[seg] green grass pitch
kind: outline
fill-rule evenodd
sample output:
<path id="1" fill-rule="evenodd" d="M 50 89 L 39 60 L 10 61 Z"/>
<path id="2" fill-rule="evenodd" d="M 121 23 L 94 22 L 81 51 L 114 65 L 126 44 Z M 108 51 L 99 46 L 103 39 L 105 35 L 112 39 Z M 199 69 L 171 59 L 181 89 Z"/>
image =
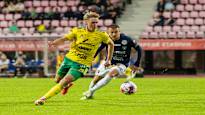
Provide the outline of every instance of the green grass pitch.
<path id="1" fill-rule="evenodd" d="M 111 81 L 112 82 L 96 93 L 94 100 L 79 100 L 82 95 L 82 92 L 87 90 L 91 78 L 80 79 L 74 83 L 74 85 L 69 91 L 67 95 L 63 96 L 60 94 L 54 97 L 49 100 L 42 106 L 35 106 L 32 102 L 41 96 L 51 88 L 55 83 L 50 79 L 14 79 L 4 79 L 0 78 L 0 115 L 205 115 L 205 78 L 141 78 L 132 80 L 138 85 L 138 92 L 133 95 L 126 95 L 122 94 L 119 90 L 120 85 L 126 79 L 115 79 Z"/>

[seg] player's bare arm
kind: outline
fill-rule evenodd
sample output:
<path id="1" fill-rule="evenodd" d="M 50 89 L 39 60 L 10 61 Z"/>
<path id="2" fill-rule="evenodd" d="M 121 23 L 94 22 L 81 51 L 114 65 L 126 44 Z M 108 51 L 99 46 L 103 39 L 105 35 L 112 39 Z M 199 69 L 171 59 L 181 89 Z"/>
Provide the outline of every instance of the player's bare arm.
<path id="1" fill-rule="evenodd" d="M 66 41 L 69 40 L 64 37 L 62 37 L 53 41 L 48 42 L 48 45 L 51 47 L 55 47 L 62 44 Z"/>
<path id="2" fill-rule="evenodd" d="M 107 66 L 111 65 L 111 62 L 114 49 L 114 44 L 112 40 L 110 39 L 109 38 L 108 46 L 108 50 L 107 59 L 104 65 L 107 67 Z"/>

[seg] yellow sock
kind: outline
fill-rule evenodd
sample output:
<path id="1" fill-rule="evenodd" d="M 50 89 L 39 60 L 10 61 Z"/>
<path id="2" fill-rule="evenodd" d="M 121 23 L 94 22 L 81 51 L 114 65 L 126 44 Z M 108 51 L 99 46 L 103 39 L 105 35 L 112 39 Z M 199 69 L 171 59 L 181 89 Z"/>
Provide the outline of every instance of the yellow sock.
<path id="1" fill-rule="evenodd" d="M 48 99 L 54 96 L 59 93 L 62 89 L 63 87 L 59 84 L 57 84 L 49 90 L 43 97 L 46 97 L 44 98 Z"/>

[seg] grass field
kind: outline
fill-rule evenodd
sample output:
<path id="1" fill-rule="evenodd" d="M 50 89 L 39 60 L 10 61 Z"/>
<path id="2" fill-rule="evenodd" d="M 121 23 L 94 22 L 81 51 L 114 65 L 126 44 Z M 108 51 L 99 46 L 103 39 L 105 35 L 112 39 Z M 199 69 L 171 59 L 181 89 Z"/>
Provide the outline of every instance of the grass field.
<path id="1" fill-rule="evenodd" d="M 87 100 L 83 101 L 79 100 L 82 95 L 82 92 L 87 90 L 88 85 L 91 80 L 90 78 L 80 79 L 76 81 L 74 86 L 70 90 L 66 96 L 58 95 L 54 97 L 49 100 L 42 106 L 34 106 L 33 101 L 41 96 L 52 87 L 55 83 L 50 79 L 17 79 L 0 79 L 0 115 L 205 115 L 205 78 L 145 78 L 132 80 L 137 84 L 138 88 L 138 92 L 133 95 L 126 95 L 122 94 L 119 90 L 120 85 L 124 79 L 118 79 L 112 80 L 110 84 L 105 87 L 97 92 L 94 100 Z"/>

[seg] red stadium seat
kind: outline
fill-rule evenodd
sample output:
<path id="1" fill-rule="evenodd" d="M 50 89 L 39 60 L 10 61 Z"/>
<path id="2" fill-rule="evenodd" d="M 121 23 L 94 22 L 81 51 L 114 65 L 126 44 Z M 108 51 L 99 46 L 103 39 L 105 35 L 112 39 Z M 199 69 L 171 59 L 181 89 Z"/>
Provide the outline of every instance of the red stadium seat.
<path id="1" fill-rule="evenodd" d="M 51 8 L 49 7 L 45 7 L 44 10 L 44 12 L 50 12 L 51 10 Z"/>
<path id="2" fill-rule="evenodd" d="M 33 21 L 29 20 L 25 22 L 25 26 L 28 27 L 33 27 Z"/>
<path id="3" fill-rule="evenodd" d="M 199 13 L 199 17 L 204 18 L 205 18 L 205 11 L 200 11 Z"/>
<path id="4" fill-rule="evenodd" d="M 13 14 L 6 14 L 5 16 L 5 20 L 9 21 L 13 20 L 14 17 Z"/>
<path id="5" fill-rule="evenodd" d="M 197 11 L 194 11 L 190 13 L 190 17 L 192 18 L 196 18 L 200 16 L 199 15 Z"/>
<path id="6" fill-rule="evenodd" d="M 56 27 L 60 26 L 59 25 L 59 20 L 52 20 L 51 22 L 51 26 Z"/>
<path id="7" fill-rule="evenodd" d="M 177 11 L 184 11 L 184 5 L 177 5 L 176 7 Z"/>
<path id="8" fill-rule="evenodd" d="M 176 32 L 181 31 L 181 27 L 179 26 L 173 26 L 172 29 L 172 31 Z"/>
<path id="9" fill-rule="evenodd" d="M 200 26 L 191 26 L 190 30 L 196 32 L 200 30 L 199 27 Z"/>
<path id="10" fill-rule="evenodd" d="M 61 12 L 63 12 L 63 13 L 67 11 L 69 9 L 67 8 L 69 7 L 65 6 L 61 8 Z"/>
<path id="11" fill-rule="evenodd" d="M 176 11 L 175 10 L 172 14 L 172 17 L 175 18 L 180 18 L 180 12 Z"/>
<path id="12" fill-rule="evenodd" d="M 36 7 L 40 7 L 41 6 L 41 2 L 38 0 L 34 0 L 33 2 L 33 6 Z"/>
<path id="13" fill-rule="evenodd" d="M 49 1 L 47 0 L 42 0 L 41 2 L 41 6 L 44 7 L 50 6 L 49 5 Z"/>
<path id="14" fill-rule="evenodd" d="M 150 32 L 149 38 L 157 38 L 155 39 L 159 38 L 158 33 L 159 32 Z"/>
<path id="15" fill-rule="evenodd" d="M 0 1 L 0 5 L 1 9 L 5 4 L 4 1 Z"/>
<path id="16" fill-rule="evenodd" d="M 104 25 L 107 26 L 111 25 L 112 23 L 113 25 L 113 20 L 111 19 L 105 19 L 104 21 Z"/>
<path id="17" fill-rule="evenodd" d="M 29 28 L 28 29 L 29 33 L 33 34 L 35 32 L 35 28 L 33 27 Z"/>
<path id="18" fill-rule="evenodd" d="M 194 25 L 194 19 L 190 18 L 189 18 L 187 19 L 186 20 L 186 24 L 189 25 Z"/>
<path id="19" fill-rule="evenodd" d="M 44 12 L 43 11 L 43 7 L 38 7 L 34 10 L 38 13 Z"/>
<path id="20" fill-rule="evenodd" d="M 185 38 L 186 37 L 186 33 L 181 31 L 180 31 L 178 32 L 177 33 L 177 38 Z"/>
<path id="21" fill-rule="evenodd" d="M 155 32 L 162 32 L 162 26 L 155 26 L 154 29 Z"/>
<path id="22" fill-rule="evenodd" d="M 164 32 L 168 32 L 172 30 L 171 26 L 164 26 L 163 29 Z"/>
<path id="23" fill-rule="evenodd" d="M 55 32 L 60 33 L 64 33 L 64 29 L 61 27 L 57 27 L 55 30 Z"/>
<path id="24" fill-rule="evenodd" d="M 24 3 L 25 7 L 32 7 L 33 5 L 33 1 L 25 1 Z"/>
<path id="25" fill-rule="evenodd" d="M 103 20 L 101 19 L 99 20 L 97 25 L 99 26 L 103 26 L 104 24 L 103 25 Z"/>
<path id="26" fill-rule="evenodd" d="M 51 26 L 51 21 L 49 20 L 43 20 L 43 24 L 48 27 Z"/>
<path id="27" fill-rule="evenodd" d="M 51 0 L 49 3 L 50 6 L 53 7 L 57 7 L 57 5 L 58 5 L 56 0 Z"/>
<path id="28" fill-rule="evenodd" d="M 188 4 L 188 0 L 181 0 L 181 4 Z"/>
<path id="29" fill-rule="evenodd" d="M 4 14 L 0 14 L 0 21 L 4 21 L 5 19 L 5 15 Z"/>
<path id="30" fill-rule="evenodd" d="M 100 27 L 101 32 L 102 31 L 106 31 L 107 27 L 101 26 L 103 27 Z"/>
<path id="31" fill-rule="evenodd" d="M 43 23 L 42 22 L 41 20 L 35 20 L 34 22 L 34 26 L 37 26 Z"/>
<path id="32" fill-rule="evenodd" d="M 205 25 L 201 25 L 200 27 L 200 31 L 205 31 Z"/>
<path id="33" fill-rule="evenodd" d="M 25 21 L 24 20 L 21 20 L 17 21 L 17 26 L 23 28 L 21 27 L 25 27 Z"/>
<path id="34" fill-rule="evenodd" d="M 196 34 L 196 38 L 204 38 L 205 36 L 205 35 L 204 31 L 197 31 Z"/>
<path id="35" fill-rule="evenodd" d="M 186 32 L 190 31 L 190 27 L 188 26 L 182 26 L 181 30 L 184 32 Z"/>
<path id="36" fill-rule="evenodd" d="M 66 2 L 61 0 L 59 1 L 58 2 L 58 6 L 62 7 L 65 6 L 66 6 Z M 68 2 L 69 2 L 69 1 L 68 0 Z"/>
<path id="37" fill-rule="evenodd" d="M 195 37 L 195 32 L 191 31 L 188 31 L 187 34 L 187 38 L 195 38 L 196 36 Z"/>
<path id="38" fill-rule="evenodd" d="M 170 38 L 177 38 L 177 33 L 173 31 L 169 31 L 171 32 L 168 32 L 167 37 Z"/>
<path id="39" fill-rule="evenodd" d="M 21 14 L 14 14 L 14 19 L 17 20 L 21 18 Z"/>
<path id="40" fill-rule="evenodd" d="M 28 31 L 29 33 L 28 28 L 21 28 L 20 31 L 22 33 L 28 33 Z"/>
<path id="41" fill-rule="evenodd" d="M 76 6 L 77 1 L 71 0 L 67 2 L 67 6 Z"/>
<path id="42" fill-rule="evenodd" d="M 176 24 L 179 25 L 184 25 L 185 24 L 185 20 L 183 19 L 177 19 Z"/>
<path id="43" fill-rule="evenodd" d="M 69 20 L 69 25 L 72 27 L 77 26 L 77 21 L 75 20 Z"/>
<path id="44" fill-rule="evenodd" d="M 65 33 L 67 33 L 72 29 L 69 27 L 65 27 L 64 30 Z"/>
<path id="45" fill-rule="evenodd" d="M 185 10 L 188 11 L 193 11 L 194 8 L 193 5 L 188 4 L 188 5 L 185 6 Z"/>
<path id="46" fill-rule="evenodd" d="M 72 6 L 71 8 L 73 12 L 76 12 L 77 11 L 77 7 L 76 6 Z"/>
<path id="47" fill-rule="evenodd" d="M 87 24 L 82 20 L 78 20 L 77 23 L 77 24 L 79 27 L 83 27 Z"/>
<path id="48" fill-rule="evenodd" d="M 203 19 L 202 18 L 198 18 L 196 19 L 195 20 L 195 24 L 198 25 L 203 25 L 204 23 L 203 24 Z"/>
<path id="49" fill-rule="evenodd" d="M 184 18 L 189 18 L 190 14 L 189 16 L 189 12 L 183 11 L 185 12 L 181 12 L 181 17 Z"/>
<path id="50" fill-rule="evenodd" d="M 159 38 L 167 38 L 167 32 L 159 32 Z"/>
<path id="51" fill-rule="evenodd" d="M 194 10 L 198 11 L 202 11 L 203 10 L 203 6 L 201 4 L 197 4 L 194 6 Z"/>
<path id="52" fill-rule="evenodd" d="M 189 3 L 192 4 L 197 4 L 198 2 L 198 0 L 189 0 Z"/>
<path id="53" fill-rule="evenodd" d="M 166 18 L 170 18 L 171 16 L 171 12 L 167 12 L 169 11 L 165 12 L 164 11 L 163 16 Z"/>
<path id="54" fill-rule="evenodd" d="M 8 28 L 4 28 L 2 32 L 5 34 L 11 33 L 10 32 Z"/>
<path id="55" fill-rule="evenodd" d="M 205 0 L 199 0 L 199 4 L 205 4 Z"/>
<path id="56" fill-rule="evenodd" d="M 1 21 L 0 23 L 0 27 L 3 28 L 7 28 L 9 25 L 7 21 Z"/>
<path id="57" fill-rule="evenodd" d="M 62 27 L 66 27 L 69 26 L 69 21 L 67 20 L 62 20 L 61 19 L 60 24 Z"/>

